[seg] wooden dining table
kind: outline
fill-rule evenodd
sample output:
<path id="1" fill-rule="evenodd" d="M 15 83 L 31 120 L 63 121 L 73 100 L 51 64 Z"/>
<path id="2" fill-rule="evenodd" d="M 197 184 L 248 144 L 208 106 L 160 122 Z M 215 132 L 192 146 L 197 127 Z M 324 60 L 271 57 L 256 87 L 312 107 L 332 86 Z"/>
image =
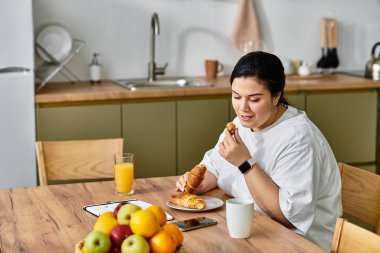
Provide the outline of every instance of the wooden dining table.
<path id="1" fill-rule="evenodd" d="M 259 212 L 255 211 L 251 236 L 246 239 L 234 239 L 229 236 L 226 221 L 226 210 L 225 203 L 219 208 L 203 212 L 188 212 L 170 208 L 165 204 L 172 194 L 176 194 L 175 183 L 177 176 L 135 179 L 135 194 L 131 196 L 116 195 L 113 181 L 107 181 L 43 186 L 24 188 L 0 189 L 0 253 L 24 252 L 43 253 L 74 252 L 75 245 L 84 238 L 91 231 L 96 220 L 95 216 L 83 210 L 84 205 L 102 203 L 109 201 L 120 201 L 135 198 L 164 208 L 166 212 L 173 216 L 175 220 L 181 220 L 204 216 L 216 220 L 218 224 L 190 231 L 184 233 L 184 245 L 185 252 L 240 252 L 325 252 L 321 248 Z M 203 195 L 216 197 L 224 201 L 231 197 L 219 189 L 215 189 Z"/>

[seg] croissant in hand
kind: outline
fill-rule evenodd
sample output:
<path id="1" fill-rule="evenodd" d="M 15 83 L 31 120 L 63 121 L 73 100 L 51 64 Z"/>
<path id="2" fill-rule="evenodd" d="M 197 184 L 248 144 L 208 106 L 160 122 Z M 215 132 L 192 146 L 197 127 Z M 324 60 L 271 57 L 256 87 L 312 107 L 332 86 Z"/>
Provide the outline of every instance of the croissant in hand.
<path id="1" fill-rule="evenodd" d="M 206 166 L 202 165 L 196 165 L 190 172 L 189 176 L 188 176 L 186 184 L 184 190 L 185 193 L 193 193 L 196 188 L 200 185 L 203 180 L 207 169 Z"/>
<path id="2" fill-rule="evenodd" d="M 206 201 L 203 199 L 195 195 L 186 193 L 183 193 L 183 194 L 171 196 L 170 201 L 171 203 L 184 207 L 194 209 L 199 209 L 199 210 L 207 208 L 206 207 Z"/>
<path id="3" fill-rule="evenodd" d="M 230 123 L 227 123 L 226 127 L 228 131 L 229 131 L 231 135 L 234 135 L 236 127 L 234 123 L 232 122 L 228 122 Z"/>

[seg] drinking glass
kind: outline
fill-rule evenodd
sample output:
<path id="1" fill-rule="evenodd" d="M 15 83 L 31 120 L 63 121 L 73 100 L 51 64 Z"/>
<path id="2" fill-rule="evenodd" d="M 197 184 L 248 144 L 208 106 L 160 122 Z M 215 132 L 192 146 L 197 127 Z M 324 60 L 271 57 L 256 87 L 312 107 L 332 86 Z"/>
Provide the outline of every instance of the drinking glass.
<path id="1" fill-rule="evenodd" d="M 115 183 L 116 193 L 124 195 L 130 195 L 134 194 L 134 155 L 130 153 L 120 153 L 122 154 L 118 154 L 114 155 L 114 177 Z"/>

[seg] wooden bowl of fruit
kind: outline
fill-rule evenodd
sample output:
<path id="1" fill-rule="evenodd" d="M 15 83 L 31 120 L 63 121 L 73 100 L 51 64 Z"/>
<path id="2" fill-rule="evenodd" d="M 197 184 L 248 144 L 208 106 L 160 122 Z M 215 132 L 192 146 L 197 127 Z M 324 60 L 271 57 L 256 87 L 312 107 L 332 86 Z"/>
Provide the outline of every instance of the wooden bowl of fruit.
<path id="1" fill-rule="evenodd" d="M 83 240 L 78 243 L 77 244 L 75 247 L 75 253 L 84 253 L 86 252 L 84 248 L 84 240 Z M 176 249 L 175 253 L 185 253 L 185 251 L 183 245 L 181 245 Z M 122 252 L 117 250 L 112 251 L 111 249 L 110 253 L 111 253 Z"/>
<path id="2" fill-rule="evenodd" d="M 151 252 L 156 253 L 161 252 L 184 253 L 183 242 L 184 237 L 180 229 L 174 224 L 166 223 L 166 213 L 160 206 L 151 206 L 143 210 L 139 206 L 129 203 L 122 203 L 116 208 L 114 212 L 108 212 L 104 213 L 98 217 L 92 231 L 88 233 L 85 239 L 77 243 L 75 247 L 75 253 L 147 253 Z"/>

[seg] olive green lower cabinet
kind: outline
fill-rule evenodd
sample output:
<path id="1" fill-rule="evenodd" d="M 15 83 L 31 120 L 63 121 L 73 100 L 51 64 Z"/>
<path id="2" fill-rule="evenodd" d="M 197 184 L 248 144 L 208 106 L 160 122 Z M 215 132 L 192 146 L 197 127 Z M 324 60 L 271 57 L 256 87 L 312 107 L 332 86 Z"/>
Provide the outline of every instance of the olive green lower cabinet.
<path id="1" fill-rule="evenodd" d="M 285 98 L 291 106 L 296 108 L 302 111 L 305 111 L 306 106 L 305 105 L 305 94 L 301 92 L 289 92 L 284 95 Z"/>
<path id="2" fill-rule="evenodd" d="M 319 128 L 323 133 L 331 146 L 338 162 L 354 164 L 374 164 L 376 159 L 376 141 L 377 107 L 377 94 L 376 90 L 369 90 L 365 91 L 307 93 L 307 112 L 309 117 Z"/>
<path id="3" fill-rule="evenodd" d="M 185 172 L 190 170 L 201 161 L 206 151 L 214 147 L 218 140 L 219 136 L 224 129 L 226 124 L 229 120 L 229 106 L 230 108 L 229 98 L 219 98 L 215 99 L 191 100 L 177 101 L 177 113 L 178 131 L 177 136 L 178 168 L 178 174 L 182 174 Z"/>
<path id="4" fill-rule="evenodd" d="M 124 143 L 124 151 L 135 154 L 135 175 L 137 178 L 163 176 L 170 176 L 176 174 L 176 106 L 175 101 L 153 102 L 130 103 L 122 105 L 122 124 Z"/>
<path id="5" fill-rule="evenodd" d="M 93 139 L 114 138 L 121 137 L 121 106 L 117 104 L 113 104 L 109 105 L 77 105 L 73 106 L 69 105 L 61 106 L 57 106 L 37 107 L 37 136 L 38 140 L 74 140 Z"/>

